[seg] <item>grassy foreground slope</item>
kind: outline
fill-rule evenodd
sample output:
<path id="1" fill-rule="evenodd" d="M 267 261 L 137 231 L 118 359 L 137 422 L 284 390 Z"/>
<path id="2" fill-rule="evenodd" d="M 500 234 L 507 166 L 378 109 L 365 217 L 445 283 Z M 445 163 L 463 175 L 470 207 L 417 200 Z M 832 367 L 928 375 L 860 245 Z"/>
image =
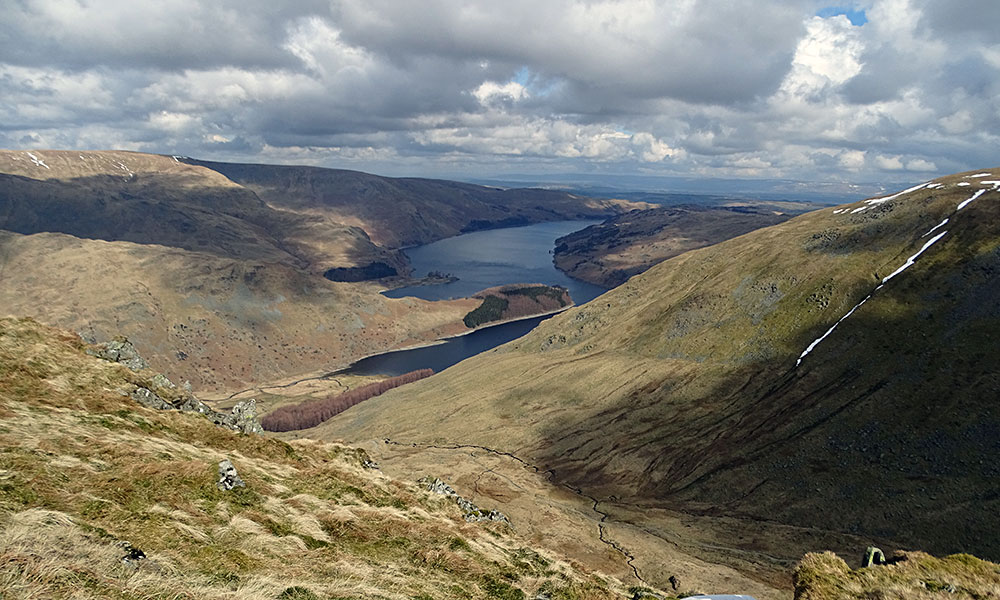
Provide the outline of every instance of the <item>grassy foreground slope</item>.
<path id="1" fill-rule="evenodd" d="M 741 518 L 812 528 L 819 541 L 828 531 L 877 536 L 938 553 L 966 551 L 999 558 L 1000 501 L 988 483 L 1000 475 L 1000 409 L 995 403 L 1000 374 L 1000 169 L 947 176 L 899 194 L 818 211 L 668 260 L 591 302 L 554 317 L 523 338 L 462 363 L 435 376 L 345 412 L 325 426 L 323 434 L 355 440 L 386 436 L 401 441 L 480 444 L 512 453 L 555 471 L 556 479 L 639 506 L 673 508 L 699 515 Z M 812 344 L 841 322 L 820 344 Z"/>
<path id="2" fill-rule="evenodd" d="M 242 435 L 216 426 L 199 414 L 145 409 L 121 394 L 152 385 L 153 371 L 135 371 L 85 354 L 82 342 L 75 335 L 39 325 L 31 320 L 0 319 L 0 596 L 7 598 L 230 598 L 303 600 L 317 598 L 491 598 L 516 600 L 545 591 L 551 598 L 620 598 L 626 593 L 616 580 L 581 570 L 524 544 L 511 527 L 497 523 L 467 523 L 454 502 L 361 465 L 367 457 L 361 450 L 311 441 L 284 442 L 256 435 Z M 226 457 L 233 462 L 247 487 L 224 491 L 217 487 L 217 463 Z M 146 558 L 122 562 L 132 547 L 142 551 Z"/>
<path id="3" fill-rule="evenodd" d="M 829 552 L 819 554 L 809 554 L 799 563 L 795 574 L 796 600 L 867 600 L 875 598 L 890 600 L 932 600 L 938 598 L 971 600 L 1000 597 L 1000 565 L 982 560 L 967 554 L 952 555 L 944 558 L 937 558 L 921 552 L 899 552 L 889 559 L 889 564 L 851 570 L 843 560 Z"/>

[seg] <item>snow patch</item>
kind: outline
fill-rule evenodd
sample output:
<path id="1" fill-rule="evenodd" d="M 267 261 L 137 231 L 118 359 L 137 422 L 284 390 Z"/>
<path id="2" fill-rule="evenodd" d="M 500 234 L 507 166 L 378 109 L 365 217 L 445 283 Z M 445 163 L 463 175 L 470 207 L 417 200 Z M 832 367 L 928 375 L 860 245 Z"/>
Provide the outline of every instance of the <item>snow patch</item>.
<path id="1" fill-rule="evenodd" d="M 913 265 L 918 257 L 931 246 L 938 241 L 948 233 L 947 229 L 926 242 L 922 248 L 916 253 L 907 259 L 905 263 L 895 271 L 882 280 L 883 285 L 891 279 Z"/>
<path id="2" fill-rule="evenodd" d="M 40 166 L 50 170 L 50 167 L 44 163 L 44 161 L 40 159 L 30 152 L 25 152 L 31 159 L 36 166 Z"/>
<path id="3" fill-rule="evenodd" d="M 991 173 L 986 172 L 982 173 L 966 176 L 966 178 L 976 178 L 987 177 L 992 175 L 992 173 Z"/>
<path id="4" fill-rule="evenodd" d="M 887 197 L 870 199 L 863 201 L 867 204 L 873 205 L 882 203 L 913 192 L 930 185 L 930 184 L 926 182 L 907 189 Z"/>
<path id="5" fill-rule="evenodd" d="M 804 358 L 821 342 L 833 332 L 837 327 L 842 322 L 852 315 L 855 311 L 872 297 L 871 293 L 856 305 L 847 313 L 842 317 L 821 336 L 815 340 L 805 349 L 797 360 L 796 366 L 799 366 Z"/>
<path id="6" fill-rule="evenodd" d="M 960 182 L 956 185 L 962 187 L 968 186 L 972 185 L 968 182 Z"/>
<path id="7" fill-rule="evenodd" d="M 970 203 L 978 198 L 988 190 L 978 190 L 969 198 L 961 203 L 957 206 L 956 211 L 960 210 Z"/>
<path id="8" fill-rule="evenodd" d="M 942 222 L 935 226 L 923 235 L 922 234 L 921 238 L 926 237 L 949 222 L 949 218 L 945 218 Z"/>

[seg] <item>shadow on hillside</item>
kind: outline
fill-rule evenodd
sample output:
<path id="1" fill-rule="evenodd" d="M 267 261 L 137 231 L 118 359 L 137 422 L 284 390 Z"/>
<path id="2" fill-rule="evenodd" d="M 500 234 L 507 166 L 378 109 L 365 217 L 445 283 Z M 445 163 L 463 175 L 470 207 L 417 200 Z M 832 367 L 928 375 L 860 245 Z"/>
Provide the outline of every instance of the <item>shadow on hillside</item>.
<path id="1" fill-rule="evenodd" d="M 730 516 L 894 540 L 936 553 L 970 552 L 992 560 L 1000 559 L 1000 542 L 994 534 L 1000 524 L 1000 493 L 992 483 L 1000 474 L 1000 294 L 1000 250 L 956 248 L 956 252 L 975 252 L 952 270 L 919 264 L 912 269 L 920 277 L 899 277 L 843 323 L 796 368 L 796 354 L 725 370 L 724 374 L 656 382 L 598 415 L 550 423 L 540 453 L 557 481 L 605 496 L 615 495 L 643 505 L 670 507 L 701 515 Z M 799 335 L 796 346 L 803 349 L 825 331 L 807 331 Z"/>
<path id="2" fill-rule="evenodd" d="M 332 267 L 330 256 L 342 256 L 348 266 L 382 260 L 396 266 L 402 259 L 395 253 L 381 250 L 369 242 L 363 232 L 331 221 L 321 216 L 298 214 L 269 207 L 253 192 L 242 187 L 213 185 L 190 175 L 165 173 L 144 174 L 129 176 L 94 176 L 63 180 L 37 180 L 0 173 L 0 228 L 27 235 L 45 232 L 61 233 L 87 239 L 152 244 L 209 254 L 230 259 L 281 263 L 297 267 L 307 267 L 317 261 Z"/>

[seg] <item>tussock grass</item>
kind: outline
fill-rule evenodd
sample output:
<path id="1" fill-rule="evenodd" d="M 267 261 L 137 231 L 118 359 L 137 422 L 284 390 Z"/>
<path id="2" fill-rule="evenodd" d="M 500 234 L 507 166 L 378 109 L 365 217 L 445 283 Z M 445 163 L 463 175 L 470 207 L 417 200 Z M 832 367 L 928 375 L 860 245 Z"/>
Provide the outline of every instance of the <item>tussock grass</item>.
<path id="1" fill-rule="evenodd" d="M 0 582 L 0 598 L 384 598 L 389 599 L 526 597 L 542 589 L 559 591 L 565 598 L 610 598 L 623 589 L 618 583 L 595 578 L 556 559 L 530 550 L 506 527 L 465 523 L 457 507 L 415 486 L 363 468 L 364 451 L 314 440 L 289 443 L 262 436 L 245 436 L 215 426 L 201 415 L 145 409 L 126 396 L 137 385 L 148 385 L 147 376 L 86 355 L 79 339 L 26 320 L 1 319 L 0 324 Z M 224 492 L 216 488 L 217 464 L 224 457 L 231 459 L 248 486 Z M 147 559 L 126 564 L 124 541 L 145 552 Z"/>
<path id="2" fill-rule="evenodd" d="M 920 552 L 899 552 L 890 559 L 890 564 L 852 570 L 843 560 L 831 552 L 806 555 L 795 571 L 795 600 L 928 600 L 944 598 L 958 599 L 971 599 L 1000 598 L 1000 565 L 984 561 L 967 554 L 959 554 L 939 558 Z"/>

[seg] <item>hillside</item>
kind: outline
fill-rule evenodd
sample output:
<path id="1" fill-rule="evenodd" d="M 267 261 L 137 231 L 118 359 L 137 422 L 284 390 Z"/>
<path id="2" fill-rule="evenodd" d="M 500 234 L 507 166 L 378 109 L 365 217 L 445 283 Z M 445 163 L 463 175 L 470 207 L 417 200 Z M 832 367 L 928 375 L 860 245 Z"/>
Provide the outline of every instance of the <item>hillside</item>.
<path id="1" fill-rule="evenodd" d="M 185 164 L 175 157 L 125 152 L 38 151 L 34 152 L 0 151 L 0 229 L 26 234 L 57 232 L 81 238 L 151 244 L 213 254 L 224 258 L 284 263 L 318 273 L 332 267 L 363 265 L 378 260 L 405 269 L 405 257 L 374 245 L 363 230 L 336 222 L 324 215 L 305 215 L 271 208 L 251 191 L 206 168 Z"/>
<path id="2" fill-rule="evenodd" d="M 1000 169 L 947 176 L 886 197 L 821 210 L 665 261 L 593 301 L 552 318 L 525 337 L 341 414 L 314 435 L 355 440 L 390 438 L 398 443 L 486 446 L 551 470 L 552 477 L 607 501 L 619 520 L 641 525 L 645 533 L 669 538 L 677 515 L 692 520 L 713 546 L 698 551 L 751 572 L 779 564 L 772 559 L 787 556 L 788 542 L 779 532 L 797 531 L 822 548 L 843 534 L 880 539 L 937 553 L 970 552 L 997 559 L 998 499 L 987 482 L 998 476 L 1000 416 L 993 400 L 1000 385 L 1000 285 Z M 745 539 L 714 537 L 703 532 L 740 526 Z"/>
<path id="3" fill-rule="evenodd" d="M 436 599 L 522 599 L 540 594 L 559 599 L 605 599 L 630 597 L 621 581 L 574 565 L 549 551 L 536 549 L 503 520 L 480 520 L 452 498 L 428 491 L 412 478 L 395 479 L 382 474 L 363 451 L 341 445 L 304 441 L 289 443 L 221 428 L 196 412 L 144 408 L 130 398 L 137 390 L 162 389 L 153 369 L 134 370 L 84 353 L 87 349 L 74 334 L 42 326 L 31 320 L 0 319 L 0 595 L 6 598 L 92 597 L 97 598 L 230 598 L 304 600 L 321 598 Z M 237 470 L 222 477 L 218 464 L 228 459 Z"/>
<path id="4" fill-rule="evenodd" d="M 69 328 L 93 340 L 105 340 L 121 333 L 133 339 L 143 353 L 177 381 L 190 380 L 196 389 L 222 391 L 302 373 L 345 365 L 362 356 L 398 346 L 425 342 L 467 330 L 461 319 L 481 302 L 473 299 L 439 302 L 384 298 L 372 284 L 338 284 L 284 264 L 235 260 L 154 245 L 81 239 L 63 234 L 45 233 L 26 236 L 0 231 L 0 314 L 27 315 Z"/>
<path id="5" fill-rule="evenodd" d="M 872 598 L 892 598 L 902 600 L 928 600 L 936 598 L 971 599 L 1000 597 L 1000 565 L 982 560 L 967 554 L 960 554 L 938 558 L 919 552 L 898 552 L 887 558 L 888 564 L 856 569 L 852 569 L 841 559 L 832 553 L 808 554 L 795 569 L 796 600 L 866 600 Z"/>
<path id="6" fill-rule="evenodd" d="M 442 180 L 411 178 L 388 178 L 355 171 L 311 167 L 222 163 L 184 159 L 188 163 L 209 168 L 252 191 L 271 206 L 304 214 L 322 214 L 338 222 L 360 227 L 381 247 L 398 248 L 424 244 L 463 233 L 492 228 L 516 226 L 548 221 L 601 218 L 649 205 L 639 202 L 587 198 L 560 191 L 522 188 L 502 189 Z"/>
<path id="7" fill-rule="evenodd" d="M 554 259 L 555 266 L 572 277 L 610 289 L 624 283 L 629 277 L 642 272 L 656 264 L 690 250 L 711 245 L 756 229 L 780 223 L 806 210 L 783 211 L 764 205 L 721 207 L 688 205 L 663 207 L 631 211 L 556 240 Z"/>
<path id="8" fill-rule="evenodd" d="M 364 356 L 467 331 L 462 318 L 481 303 L 475 299 L 440 302 L 384 298 L 381 283 L 358 280 L 410 272 L 406 257 L 397 248 L 376 244 L 369 233 L 396 241 L 418 230 L 422 239 L 435 239 L 475 225 L 475 219 L 497 213 L 509 199 L 516 218 L 530 222 L 620 210 L 614 203 L 599 204 L 566 194 L 522 192 L 507 194 L 494 189 L 447 182 L 408 183 L 355 172 L 350 176 L 375 188 L 359 188 L 326 169 L 301 168 L 325 193 L 336 195 L 336 204 L 297 185 L 295 178 L 272 181 L 265 199 L 221 173 L 183 158 L 116 151 L 0 151 L 0 315 L 28 315 L 102 340 L 124 333 L 176 380 L 190 380 L 198 390 L 222 393 L 297 374 L 335 370 Z M 438 210 L 453 226 L 424 231 L 414 219 L 436 222 Z M 270 168 L 211 163 L 215 169 L 245 168 L 252 173 L 271 173 Z M 494 198 L 496 205 L 490 213 L 479 196 Z M 282 175 L 301 172 L 292 167 L 273 169 Z"/>

